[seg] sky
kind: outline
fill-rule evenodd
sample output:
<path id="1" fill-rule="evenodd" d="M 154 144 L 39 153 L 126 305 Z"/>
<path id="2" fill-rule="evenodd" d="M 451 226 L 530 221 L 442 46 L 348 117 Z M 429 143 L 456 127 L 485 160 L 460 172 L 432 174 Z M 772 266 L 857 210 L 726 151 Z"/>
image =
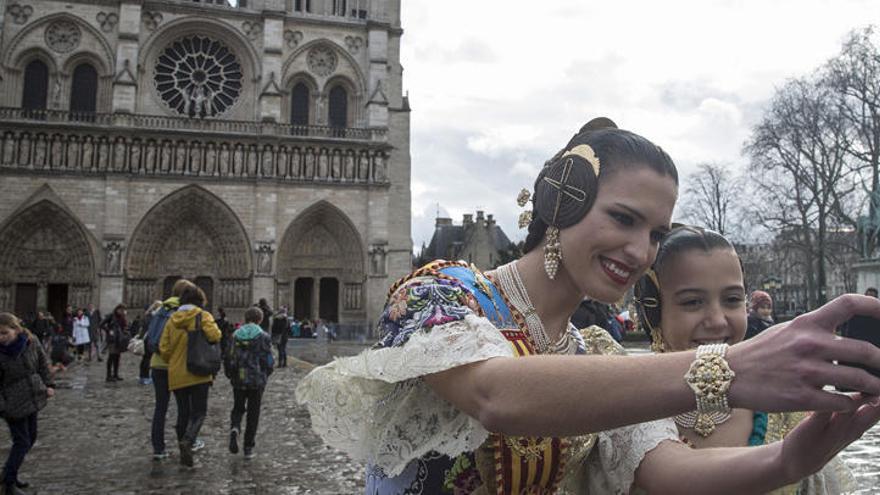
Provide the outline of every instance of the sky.
<path id="1" fill-rule="evenodd" d="M 526 231 L 518 230 L 516 196 L 521 188 L 530 188 L 541 166 L 587 121 L 598 116 L 609 116 L 618 126 L 639 133 L 664 148 L 676 162 L 685 188 L 688 174 L 703 162 L 721 163 L 741 170 L 747 163 L 740 150 L 776 89 L 788 79 L 807 75 L 840 51 L 842 41 L 851 30 L 880 23 L 880 2 L 873 0 L 666 0 L 662 1 L 508 0 L 402 0 L 404 91 L 408 92 L 411 106 L 412 204 L 412 233 L 415 250 L 430 241 L 438 213 L 460 223 L 463 214 L 480 210 L 494 215 L 511 240 L 523 240 Z"/>

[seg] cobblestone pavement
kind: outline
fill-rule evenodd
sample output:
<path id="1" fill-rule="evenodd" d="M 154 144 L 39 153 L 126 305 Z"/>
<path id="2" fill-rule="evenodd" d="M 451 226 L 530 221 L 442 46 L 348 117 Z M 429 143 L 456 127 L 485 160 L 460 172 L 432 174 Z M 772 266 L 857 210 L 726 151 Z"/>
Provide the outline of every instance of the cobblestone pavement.
<path id="1" fill-rule="evenodd" d="M 292 339 L 289 350 L 291 367 L 277 370 L 270 379 L 264 398 L 256 449 L 257 458 L 246 462 L 240 454 L 233 456 L 227 450 L 228 420 L 232 399 L 228 379 L 219 378 L 210 392 L 208 417 L 200 435 L 208 446 L 196 455 L 197 468 L 190 469 L 179 467 L 173 432 L 176 410 L 172 400 L 168 415 L 166 438 L 172 457 L 164 462 L 152 462 L 149 433 L 153 402 L 152 387 L 137 384 L 137 357 L 124 353 L 121 368 L 122 382 L 105 384 L 103 363 L 77 364 L 58 377 L 58 394 L 39 415 L 39 440 L 25 461 L 21 476 L 33 484 L 27 493 L 46 494 L 235 494 L 353 494 L 362 492 L 363 480 L 362 466 L 350 461 L 345 455 L 325 446 L 311 430 L 307 411 L 295 404 L 293 391 L 297 383 L 313 365 L 328 362 L 335 355 L 352 355 L 365 348 L 363 344 L 348 342 L 326 343 L 322 341 Z M 876 467 L 880 458 L 880 427 L 876 427 L 842 454 L 852 468 L 861 488 L 860 493 L 875 493 L 880 483 L 880 474 Z M 4 428 L 0 438 L 0 461 L 4 460 L 11 442 Z M 636 353 L 648 352 L 636 345 L 632 350 Z"/>
<path id="2" fill-rule="evenodd" d="M 228 379 L 220 375 L 210 391 L 208 416 L 200 434 L 207 447 L 196 454 L 197 467 L 193 470 L 179 466 L 173 426 L 177 417 L 173 398 L 167 418 L 166 439 L 171 458 L 161 462 L 151 460 L 150 428 L 153 406 L 153 387 L 138 384 L 137 367 L 140 357 L 127 353 L 122 355 L 120 371 L 124 381 L 106 384 L 104 363 L 76 364 L 57 377 L 57 395 L 39 415 L 38 442 L 26 458 L 20 477 L 32 483 L 27 493 L 50 494 L 217 494 L 349 494 L 362 492 L 363 480 L 362 467 L 351 462 L 345 455 L 325 446 L 311 430 L 307 410 L 295 404 L 293 389 L 310 367 L 308 363 L 289 359 L 290 367 L 278 369 L 271 377 L 263 401 L 254 460 L 245 461 L 241 453 L 232 456 L 227 449 L 232 394 Z M 0 462 L 4 461 L 11 443 L 7 428 L 0 436 Z M 340 352 L 354 353 L 364 346 L 339 345 Z M 310 351 L 313 359 L 326 361 L 319 352 Z M 292 355 L 296 355 L 299 346 L 294 342 L 291 346 Z M 303 347 L 327 347 L 310 344 Z"/>

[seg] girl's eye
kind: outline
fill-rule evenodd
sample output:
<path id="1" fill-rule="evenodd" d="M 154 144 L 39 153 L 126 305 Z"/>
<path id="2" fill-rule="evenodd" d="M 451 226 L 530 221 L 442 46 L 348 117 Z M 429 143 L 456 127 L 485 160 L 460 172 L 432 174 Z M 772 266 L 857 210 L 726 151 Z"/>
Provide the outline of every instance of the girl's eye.
<path id="1" fill-rule="evenodd" d="M 726 299 L 727 304 L 734 306 L 737 306 L 743 303 L 744 303 L 744 297 L 740 296 L 731 296 Z"/>

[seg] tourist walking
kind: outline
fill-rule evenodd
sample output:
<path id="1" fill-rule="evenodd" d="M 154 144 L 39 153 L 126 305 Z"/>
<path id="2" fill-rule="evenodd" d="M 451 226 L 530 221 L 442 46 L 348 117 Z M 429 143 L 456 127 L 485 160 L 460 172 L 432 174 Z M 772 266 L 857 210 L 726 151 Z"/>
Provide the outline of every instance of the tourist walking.
<path id="1" fill-rule="evenodd" d="M 287 367 L 287 345 L 290 333 L 290 321 L 289 321 L 286 307 L 282 306 L 274 316 L 271 328 L 272 332 L 271 336 L 273 344 L 277 347 L 278 359 L 278 367 Z"/>
<path id="2" fill-rule="evenodd" d="M 106 367 L 106 382 L 119 381 L 123 379 L 119 376 L 119 369 L 121 354 L 127 351 L 127 346 L 130 339 L 129 327 L 126 317 L 126 306 L 123 304 L 118 304 L 110 315 L 107 316 L 101 326 L 106 344 L 106 349 L 108 356 Z"/>
<path id="3" fill-rule="evenodd" d="M 89 354 L 89 358 L 91 358 L 93 351 L 99 363 L 102 361 L 101 353 L 103 352 L 102 346 L 104 341 L 102 333 L 99 327 L 102 320 L 101 312 L 90 302 L 87 307 L 90 322 L 89 331 L 90 341 Z"/>
<path id="4" fill-rule="evenodd" d="M 263 331 L 270 333 L 273 312 L 269 306 L 267 300 L 264 298 L 260 298 L 257 305 L 262 312 L 263 316 L 263 320 L 260 325 Z"/>
<path id="5" fill-rule="evenodd" d="M 200 288 L 193 286 L 186 286 L 182 291 L 179 308 L 171 315 L 162 333 L 159 346 L 160 355 L 168 364 L 168 387 L 174 393 L 178 414 L 176 428 L 181 464 L 192 467 L 194 463 L 192 454 L 194 442 L 204 421 L 207 411 L 209 389 L 213 381 L 213 375 L 196 375 L 189 371 L 187 365 L 187 353 L 189 338 L 193 331 L 201 331 L 209 342 L 218 343 L 222 336 L 211 314 L 203 309 L 207 302 L 204 292 Z"/>
<path id="6" fill-rule="evenodd" d="M 76 360 L 81 361 L 86 351 L 90 346 L 89 330 L 90 322 L 89 317 L 85 315 L 83 308 L 77 308 L 73 323 L 73 334 L 74 344 L 76 348 Z M 90 353 L 88 361 L 91 360 Z"/>
<path id="7" fill-rule="evenodd" d="M 64 332 L 60 324 L 50 325 L 51 336 L 49 342 L 51 365 L 56 369 L 64 370 L 73 360 L 69 353 L 70 343 L 70 338 Z"/>
<path id="8" fill-rule="evenodd" d="M 224 361 L 225 374 L 230 379 L 233 389 L 234 403 L 230 419 L 231 424 L 230 428 L 229 449 L 232 454 L 238 453 L 239 447 L 238 442 L 242 417 L 247 412 L 244 439 L 244 459 L 251 459 L 254 455 L 255 438 L 258 426 L 263 393 L 269 376 L 273 371 L 272 342 L 271 338 L 259 325 L 262 319 L 262 312 L 258 307 L 247 308 L 245 315 L 245 324 L 234 332 L 232 346 L 227 357 Z"/>
<path id="9" fill-rule="evenodd" d="M 148 385 L 152 384 L 152 380 L 150 371 L 152 358 L 154 352 L 152 348 L 146 344 L 146 339 L 153 316 L 163 305 L 162 301 L 155 300 L 145 311 L 143 322 L 138 333 L 137 337 L 144 340 L 144 351 L 139 368 L 139 383 L 143 385 Z"/>
<path id="10" fill-rule="evenodd" d="M 2 479 L 3 484 L 2 493 L 6 495 L 21 494 L 20 488 L 26 488 L 29 484 L 19 479 L 18 474 L 27 454 L 37 439 L 37 416 L 39 411 L 45 407 L 47 400 L 54 395 L 54 388 L 45 353 L 41 343 L 23 327 L 17 318 L 10 313 L 0 313 L 0 385 L 2 389 L 0 396 L 0 412 L 9 427 L 12 445 L 5 462 Z"/>
<path id="11" fill-rule="evenodd" d="M 73 324 L 74 316 L 73 309 L 71 305 L 66 305 L 62 315 L 60 322 L 63 330 L 68 337 L 73 337 Z"/>
<path id="12" fill-rule="evenodd" d="M 31 330 L 34 335 L 41 343 L 45 349 L 49 349 L 49 344 L 52 334 L 51 328 L 49 322 L 42 311 L 37 311 L 35 319 L 32 324 Z"/>
<path id="13" fill-rule="evenodd" d="M 167 412 L 171 394 L 168 383 L 168 364 L 159 352 L 159 347 L 163 331 L 171 315 L 176 311 L 180 304 L 179 298 L 185 287 L 195 287 L 192 283 L 185 279 L 179 279 L 172 288 L 171 297 L 162 302 L 161 307 L 154 311 L 150 318 L 145 338 L 145 350 L 152 353 L 150 360 L 151 378 L 154 389 L 154 409 L 151 428 L 151 442 L 153 450 L 153 459 L 159 461 L 168 457 L 165 441 L 165 428 Z"/>
<path id="14" fill-rule="evenodd" d="M 227 318 L 224 308 L 220 307 L 217 310 L 217 314 L 218 318 L 216 320 L 217 325 L 221 332 L 221 355 L 226 356 L 232 342 L 233 334 L 235 330 L 234 326 Z"/>

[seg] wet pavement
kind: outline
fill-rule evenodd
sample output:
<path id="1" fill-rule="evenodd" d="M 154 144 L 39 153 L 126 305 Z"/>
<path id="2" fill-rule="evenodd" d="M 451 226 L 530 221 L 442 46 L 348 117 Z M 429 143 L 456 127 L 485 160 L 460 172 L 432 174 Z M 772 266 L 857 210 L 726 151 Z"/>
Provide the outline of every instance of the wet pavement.
<path id="1" fill-rule="evenodd" d="M 348 342 L 326 343 L 322 341 L 293 339 L 289 347 L 290 367 L 276 370 L 266 390 L 257 438 L 256 458 L 248 461 L 227 451 L 229 413 L 233 396 L 227 379 L 220 377 L 210 391 L 208 416 L 200 434 L 207 447 L 196 455 L 197 466 L 193 469 L 179 467 L 173 427 L 177 409 L 171 402 L 165 437 L 173 457 L 161 462 L 152 461 L 149 434 L 153 403 L 153 387 L 139 385 L 137 379 L 137 356 L 123 354 L 120 371 L 123 381 L 110 384 L 104 383 L 105 363 L 77 364 L 58 377 L 59 388 L 56 396 L 39 415 L 39 440 L 25 461 L 20 477 L 32 483 L 27 493 L 48 494 L 181 494 L 198 493 L 239 494 L 350 494 L 363 492 L 363 467 L 352 462 L 343 454 L 325 446 L 311 430 L 307 411 L 295 404 L 293 392 L 297 383 L 313 365 L 327 362 L 337 355 L 352 355 L 365 348 L 363 344 Z M 876 493 L 880 482 L 880 427 L 876 427 L 842 453 L 859 481 L 861 494 Z M 0 462 L 5 458 L 10 443 L 8 433 L 0 434 Z M 633 347 L 635 353 L 645 352 L 643 346 Z"/>

